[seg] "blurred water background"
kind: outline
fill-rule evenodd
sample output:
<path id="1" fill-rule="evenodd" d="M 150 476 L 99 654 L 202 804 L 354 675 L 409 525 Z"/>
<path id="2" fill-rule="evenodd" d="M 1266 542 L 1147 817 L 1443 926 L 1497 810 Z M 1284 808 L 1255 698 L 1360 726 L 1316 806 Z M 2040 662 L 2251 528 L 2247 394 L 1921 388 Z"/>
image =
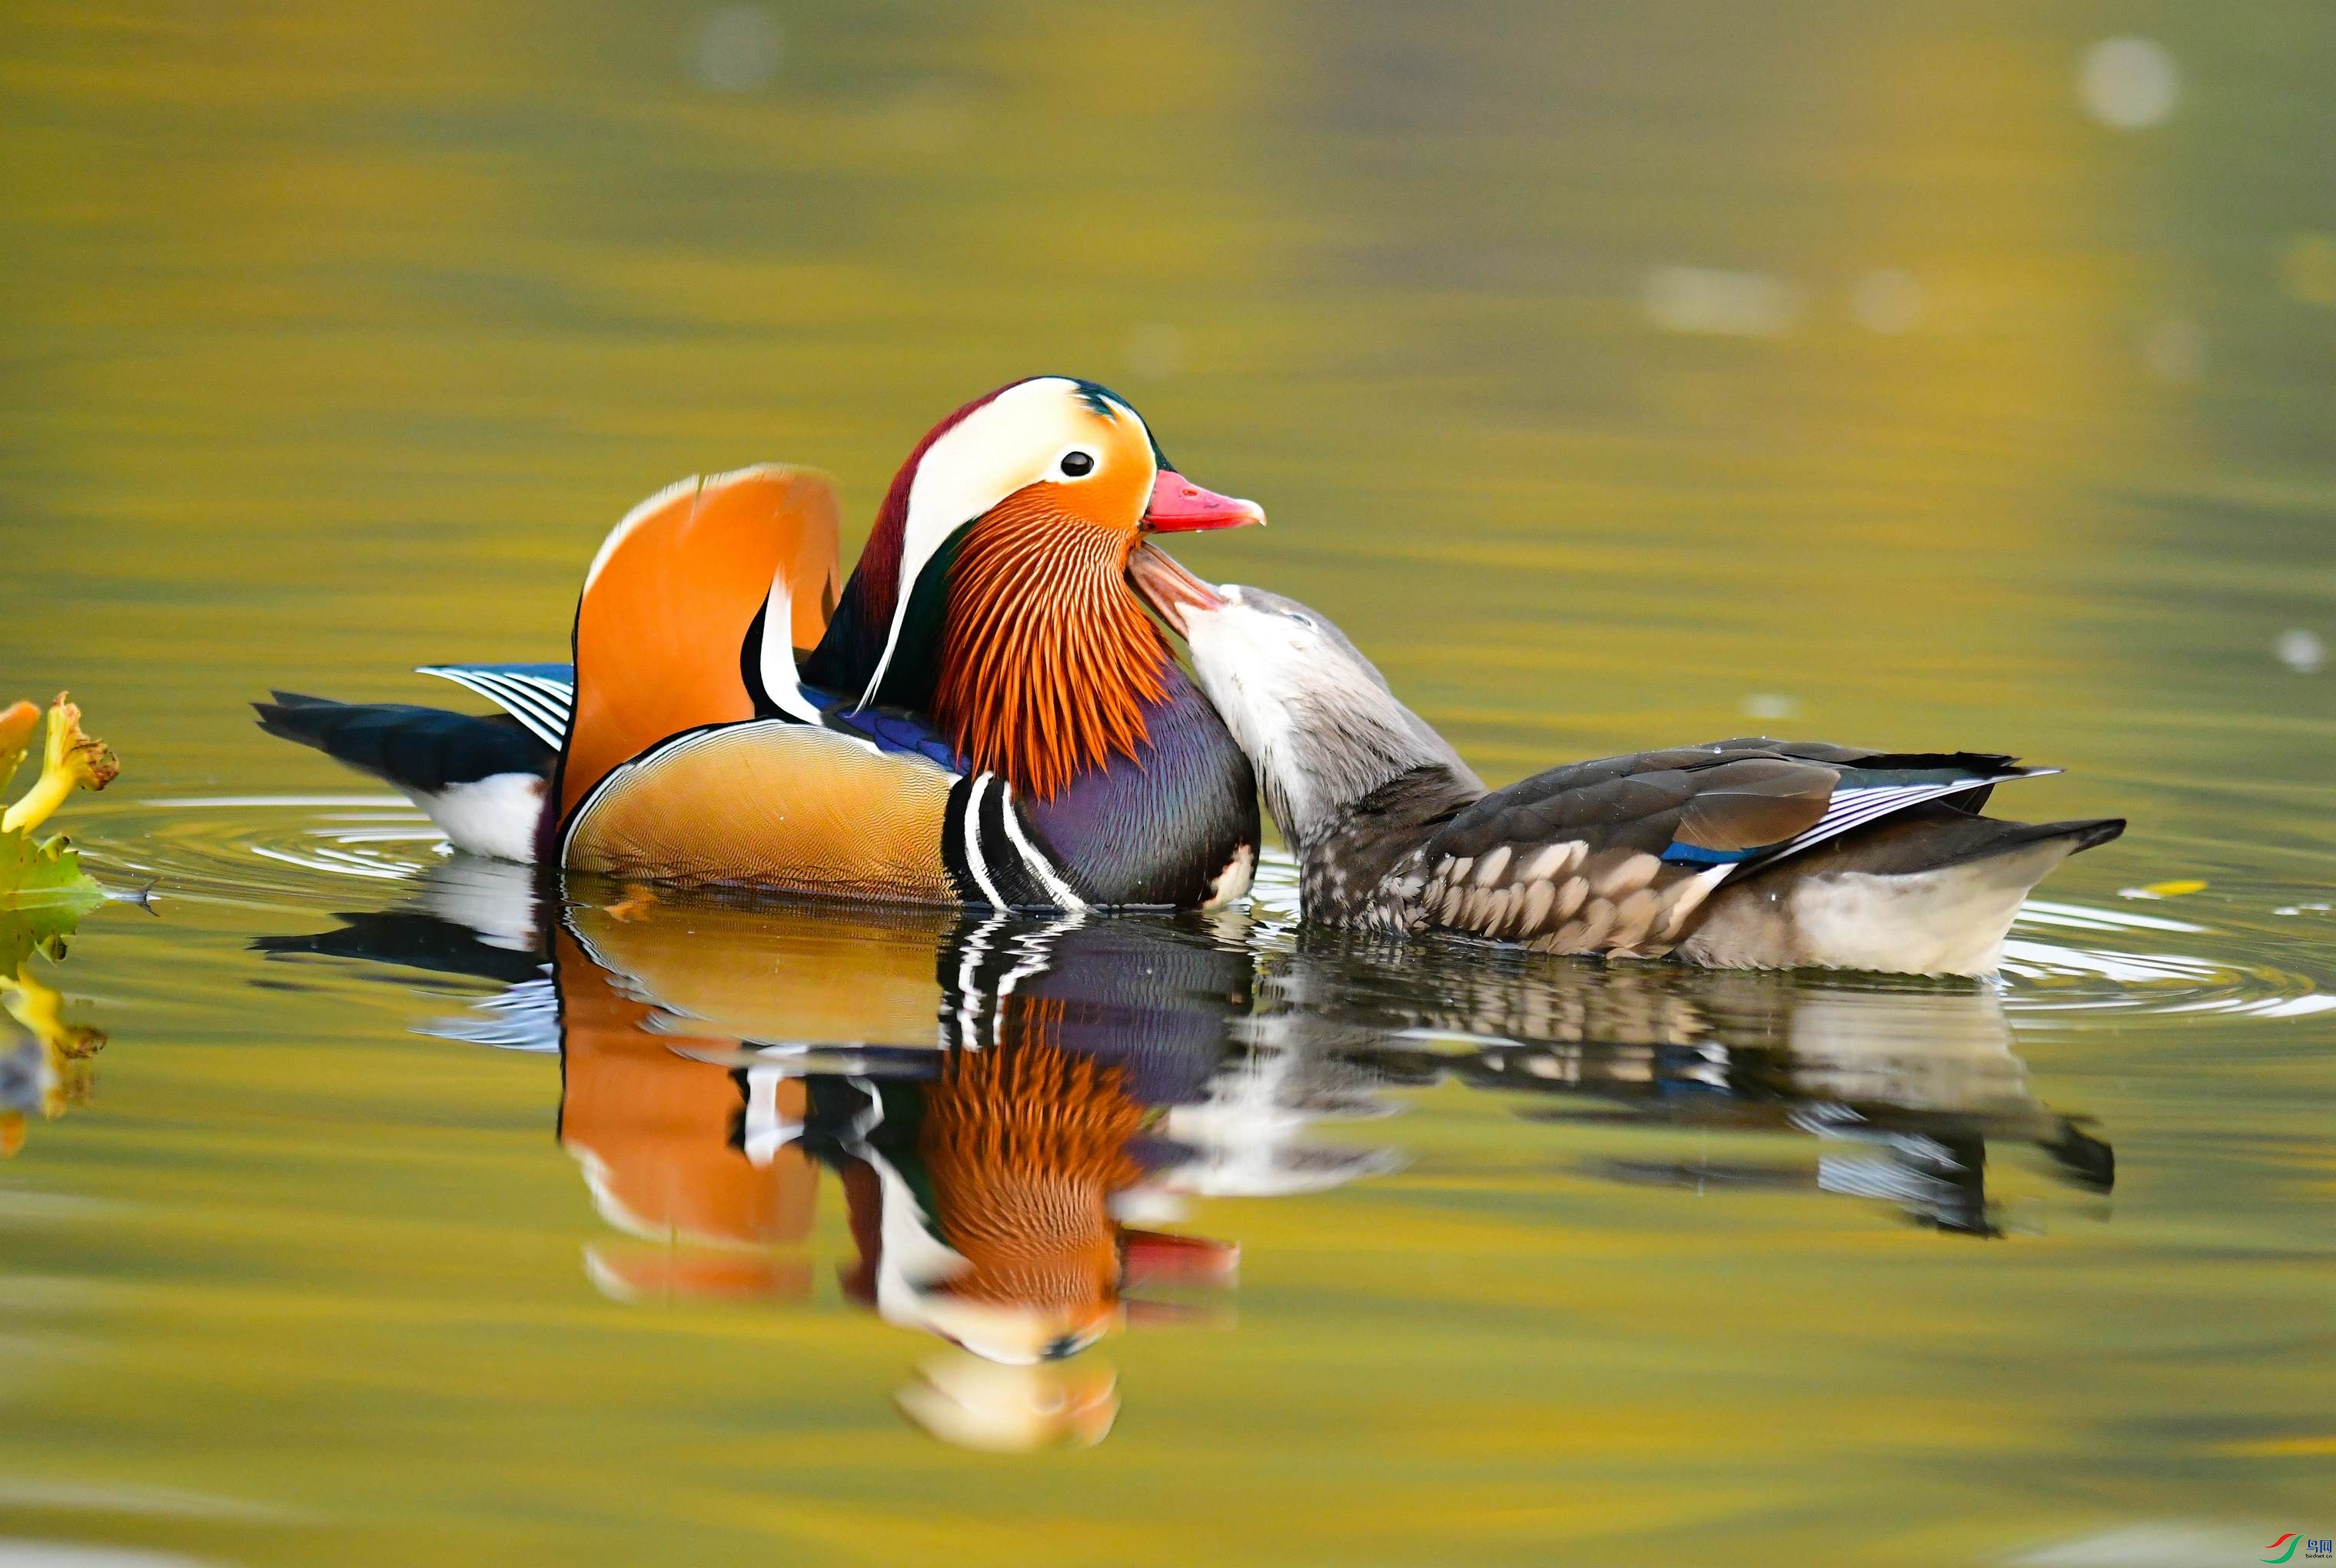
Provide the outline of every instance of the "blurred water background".
<path id="1" fill-rule="evenodd" d="M 50 978 L 112 1042 L 69 1086 L 22 1076 L 0 1200 L 0 1536 L 219 1563 L 790 1561 L 2221 1563 L 2336 1525 L 2331 967 L 2336 629 L 2336 15 L 2321 5 L 348 5 L 16 0 L 0 24 L 1 699 L 70 687 L 130 771 L 63 817 L 107 880 L 155 900 L 98 912 Z M 900 456 L 941 413 L 1007 378 L 1056 370 L 1114 385 L 1196 481 L 1266 502 L 1272 528 L 1192 544 L 1194 568 L 1316 602 L 1496 782 L 1573 756 L 1748 732 L 2005 750 L 2071 769 L 2000 803 L 2024 815 L 2129 814 L 2134 831 L 2048 883 L 2000 992 L 1780 980 L 1714 993 L 1707 977 L 1323 948 L 1292 930 L 1282 876 L 1246 922 L 1138 924 L 1200 978 L 1112 1001 L 1125 1034 L 1200 1053 L 1189 1081 L 1121 1080 L 1168 1143 L 1127 1213 L 1241 1244 L 1239 1282 L 1116 1330 L 1053 1382 L 997 1388 L 850 1299 L 855 1209 L 807 1164 L 735 1234 L 685 1235 L 699 1164 L 747 1155 L 756 1066 L 701 1051 L 740 1116 L 623 1145 L 577 1132 L 578 1064 L 542 1054 L 541 963 L 599 974 L 655 1013 L 684 981 L 646 959 L 550 951 L 524 893 L 443 857 L 415 813 L 248 723 L 265 687 L 442 702 L 416 663 L 560 657 L 580 570 L 612 520 L 671 479 L 774 457 L 829 467 L 862 529 Z M 962 1012 L 936 963 L 963 931 L 872 931 L 802 959 L 852 1003 Z M 939 1441 L 919 1378 L 962 1407 L 1041 1409 L 1013 1458 Z M 1081 959 L 1100 987 L 1164 971 L 1142 953 Z M 671 1212 L 610 1195 L 640 1165 Z"/>

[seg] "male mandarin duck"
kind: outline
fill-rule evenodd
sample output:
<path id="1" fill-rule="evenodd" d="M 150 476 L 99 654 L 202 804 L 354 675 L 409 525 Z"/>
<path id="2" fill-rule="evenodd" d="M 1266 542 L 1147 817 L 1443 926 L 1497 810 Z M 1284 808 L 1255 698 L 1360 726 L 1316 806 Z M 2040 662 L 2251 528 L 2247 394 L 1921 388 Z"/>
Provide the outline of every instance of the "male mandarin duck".
<path id="1" fill-rule="evenodd" d="M 611 531 L 588 571 L 574 625 L 574 665 L 430 667 L 505 707 L 491 719 L 400 705 L 347 705 L 285 693 L 258 706 L 263 726 L 390 781 L 425 808 L 461 849 L 622 877 L 894 901 L 1069 910 L 1224 902 L 1246 891 L 1259 836 L 1254 782 L 1239 746 L 1175 661 L 1129 580 L 1145 533 L 1261 523 L 1259 507 L 1193 486 L 1171 467 L 1136 410 L 1095 383 L 1046 375 L 1012 384 L 960 408 L 924 437 L 894 479 L 857 569 L 837 591 L 837 499 L 823 473 L 774 464 L 675 485 L 640 505 Z"/>
<path id="2" fill-rule="evenodd" d="M 1260 774 L 1269 808 L 1299 861 L 1305 918 L 1400 935 L 1442 930 L 1558 952 L 1676 958 L 1702 965 L 1752 968 L 1828 967 L 1921 974 L 1985 975 L 1997 969 L 2005 935 L 2028 891 L 2068 855 L 2114 839 L 2126 825 L 2118 818 L 2026 824 L 1978 814 L 1995 784 L 2049 773 L 1993 754 L 1886 752 L 1836 745 L 1745 738 L 1572 764 L 1489 792 L 1436 731 L 1394 696 L 1381 675 L 1333 624 L 1299 603 L 1257 589 L 1204 584 L 1155 550 L 1136 564 L 1150 599 L 1188 640 L 1196 676 Z"/>

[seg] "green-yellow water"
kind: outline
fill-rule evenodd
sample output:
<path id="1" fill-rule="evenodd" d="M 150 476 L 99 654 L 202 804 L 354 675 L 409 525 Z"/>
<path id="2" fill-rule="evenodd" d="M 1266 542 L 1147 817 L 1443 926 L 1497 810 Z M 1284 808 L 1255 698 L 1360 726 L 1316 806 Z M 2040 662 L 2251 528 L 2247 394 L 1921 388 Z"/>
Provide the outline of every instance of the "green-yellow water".
<path id="1" fill-rule="evenodd" d="M 214 1563 L 1106 1561 L 1126 1563 L 2245 1563 L 2283 1533 L 2336 1534 L 2336 1011 L 2328 1010 L 2336 825 L 2336 202 L 2325 180 L 2336 23 L 2322 7 L 1099 5 L 21 4 L 0 20 L 1 701 L 71 687 L 129 772 L 63 816 L 102 876 L 152 901 L 99 911 L 47 979 L 109 1039 L 77 1100 L 8 1079 L 30 1122 L 0 1174 L 0 1537 L 27 1563 L 73 1544 Z M 1282 875 L 1245 925 L 1144 927 L 1128 940 L 1233 966 L 1231 989 L 1197 1009 L 1228 1062 L 1212 1105 L 1270 1062 L 1345 1063 L 1333 1108 L 1377 1119 L 1173 1121 L 1224 1156 L 1344 1148 L 1350 1179 L 1167 1203 L 1147 1225 L 1240 1243 L 1240 1271 L 1059 1365 L 1068 1390 L 1117 1379 L 1105 1439 L 1007 1456 L 937 1442 L 894 1408 L 942 1345 L 847 1300 L 848 1203 L 822 1175 L 804 1236 L 724 1254 L 753 1289 L 689 1290 L 684 1245 L 622 1237 L 560 1135 L 561 1063 L 422 1032 L 530 972 L 533 940 L 375 787 L 258 733 L 242 705 L 272 684 L 352 697 L 445 700 L 414 664 L 560 657 L 582 564 L 630 503 L 679 475 L 784 457 L 832 469 L 863 525 L 898 460 L 936 417 L 1004 379 L 1046 369 L 1097 376 L 1131 396 L 1193 479 L 1267 503 L 1272 529 L 1193 544 L 1196 570 L 1288 590 L 1329 612 L 1491 778 L 1595 753 L 1753 731 L 2012 751 L 2070 769 L 2001 808 L 2135 823 L 2048 883 L 2000 992 L 1708 978 L 1327 949 L 1292 930 Z M 820 946 L 816 973 L 847 1001 L 935 969 L 926 937 Z M 419 967 L 392 926 L 472 973 Z"/>

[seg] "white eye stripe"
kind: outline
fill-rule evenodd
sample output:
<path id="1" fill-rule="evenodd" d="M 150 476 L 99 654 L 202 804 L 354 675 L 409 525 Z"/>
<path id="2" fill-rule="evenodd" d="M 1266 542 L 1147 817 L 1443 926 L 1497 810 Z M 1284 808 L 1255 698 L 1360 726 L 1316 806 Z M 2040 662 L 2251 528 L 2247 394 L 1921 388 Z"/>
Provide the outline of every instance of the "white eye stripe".
<path id="1" fill-rule="evenodd" d="M 893 618 L 875 672 L 859 701 L 862 706 L 874 698 L 897 651 L 916 581 L 950 537 L 1024 485 L 1060 474 L 1059 461 L 1074 450 L 1096 453 L 1092 433 L 1095 416 L 1076 383 L 1059 377 L 1039 377 L 1010 386 L 935 441 L 912 478 Z M 1114 404 L 1114 417 L 1130 417 L 1147 452 L 1151 443 L 1139 417 Z M 1033 460 L 1037 452 L 1053 454 L 1044 463 Z"/>

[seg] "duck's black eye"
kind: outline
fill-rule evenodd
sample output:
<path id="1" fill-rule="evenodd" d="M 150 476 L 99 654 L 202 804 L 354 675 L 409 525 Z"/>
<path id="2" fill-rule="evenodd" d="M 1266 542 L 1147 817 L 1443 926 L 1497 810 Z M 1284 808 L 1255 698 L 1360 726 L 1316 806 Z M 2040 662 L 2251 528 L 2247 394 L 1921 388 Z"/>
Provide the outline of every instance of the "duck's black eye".
<path id="1" fill-rule="evenodd" d="M 1066 453 L 1060 459 L 1059 468 L 1066 476 L 1073 478 L 1084 477 L 1095 469 L 1095 461 L 1092 454 L 1083 451 L 1073 451 Z"/>

